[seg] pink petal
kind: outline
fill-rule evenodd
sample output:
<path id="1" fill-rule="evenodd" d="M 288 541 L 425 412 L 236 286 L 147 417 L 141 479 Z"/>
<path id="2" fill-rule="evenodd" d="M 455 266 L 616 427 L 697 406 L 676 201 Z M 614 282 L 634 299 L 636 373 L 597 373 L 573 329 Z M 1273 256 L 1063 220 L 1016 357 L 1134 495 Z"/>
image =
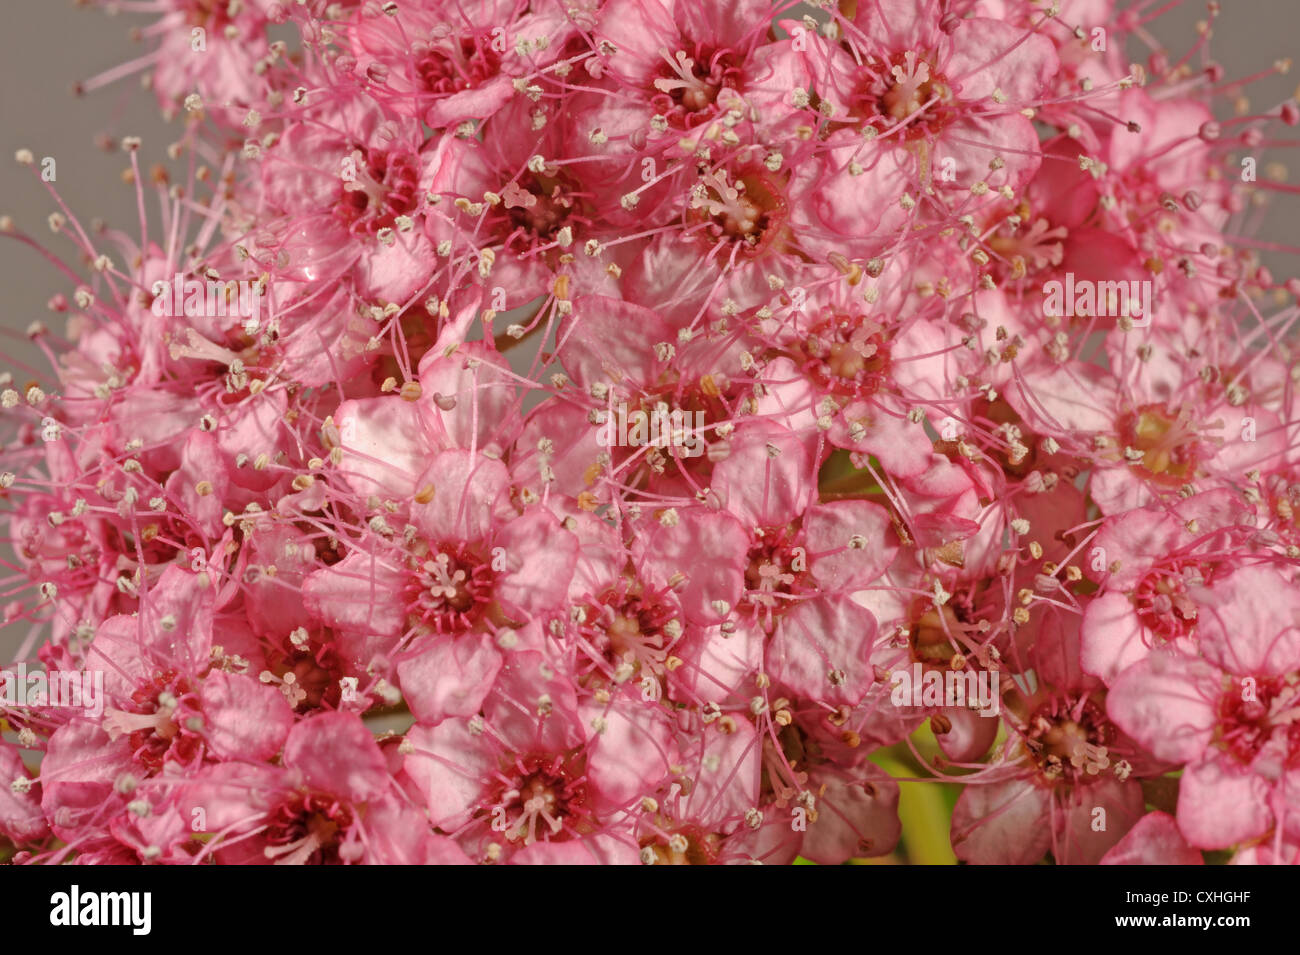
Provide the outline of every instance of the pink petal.
<path id="1" fill-rule="evenodd" d="M 1204 865 L 1204 859 L 1201 853 L 1189 846 L 1179 830 L 1173 817 L 1163 812 L 1155 811 L 1144 816 L 1101 860 L 1101 865 Z"/>
<path id="2" fill-rule="evenodd" d="M 259 682 L 251 677 L 213 669 L 204 680 L 201 691 L 204 724 L 208 741 L 216 755 L 224 759 L 265 760 L 278 753 L 294 723 L 294 713 L 278 688 Z"/>
<path id="3" fill-rule="evenodd" d="M 490 636 L 485 634 L 469 634 L 456 639 L 432 638 L 426 644 L 426 648 L 417 655 L 398 664 L 397 670 L 403 695 L 417 721 L 434 725 L 449 716 L 466 718 L 477 714 L 502 664 L 501 654 L 495 647 Z"/>
<path id="4" fill-rule="evenodd" d="M 284 747 L 284 765 L 300 772 L 308 786 L 337 795 L 353 803 L 363 802 L 382 794 L 391 782 L 385 761 L 369 731 L 356 715 L 342 712 L 318 714 L 299 723 L 290 732 Z"/>

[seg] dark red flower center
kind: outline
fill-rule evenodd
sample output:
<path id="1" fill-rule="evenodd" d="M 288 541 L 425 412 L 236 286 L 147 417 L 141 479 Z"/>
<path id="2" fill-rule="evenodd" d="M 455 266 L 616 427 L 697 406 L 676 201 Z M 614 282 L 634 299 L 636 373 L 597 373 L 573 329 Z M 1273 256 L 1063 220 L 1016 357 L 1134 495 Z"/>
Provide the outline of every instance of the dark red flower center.
<path id="1" fill-rule="evenodd" d="M 1211 570 L 1204 564 L 1195 558 L 1175 558 L 1156 565 L 1138 584 L 1133 595 L 1135 609 L 1142 624 L 1162 642 L 1188 636 L 1194 632 L 1197 616 L 1197 605 L 1189 594 L 1189 587 L 1204 585 Z"/>
<path id="2" fill-rule="evenodd" d="M 153 677 L 138 685 L 131 697 L 131 710 L 105 708 L 104 727 L 112 739 L 126 733 L 133 750 L 133 759 L 150 774 L 160 771 L 166 760 L 188 765 L 201 755 L 203 740 L 199 733 L 188 725 L 190 718 L 200 716 L 195 697 L 188 678 L 175 669 L 156 672 Z"/>
<path id="3" fill-rule="evenodd" d="M 1251 764 L 1267 744 L 1280 745 L 1280 754 L 1287 769 L 1300 766 L 1300 686 L 1293 677 L 1253 677 L 1232 681 L 1218 701 L 1216 743 L 1243 764 Z"/>
<path id="4" fill-rule="evenodd" d="M 466 631 L 480 618 L 491 600 L 496 573 L 492 568 L 490 559 L 481 555 L 477 549 L 463 543 L 432 545 L 425 554 L 412 556 L 408 562 L 410 570 L 403 594 L 409 620 L 432 627 L 437 633 L 453 633 Z"/>
<path id="5" fill-rule="evenodd" d="M 493 829 L 502 832 L 507 840 L 527 845 L 539 841 L 566 841 L 584 836 L 595 829 L 589 810 L 584 758 L 579 753 L 519 756 L 503 765 L 501 777 L 503 782 L 491 811 Z"/>
<path id="6" fill-rule="evenodd" d="M 265 835 L 265 856 L 277 864 L 297 864 L 318 865 L 343 863 L 339 848 L 353 821 L 353 811 L 332 795 L 312 792 L 297 793 L 278 806 L 272 814 Z"/>
<path id="7" fill-rule="evenodd" d="M 441 96 L 452 94 L 476 87 L 499 73 L 502 55 L 493 45 L 494 38 L 486 33 L 453 38 L 446 43 L 417 51 L 415 62 L 416 71 L 424 88 L 431 93 Z"/>
<path id="8" fill-rule="evenodd" d="M 419 163 L 417 157 L 409 151 L 386 151 L 360 148 L 346 157 L 336 212 L 349 231 L 373 236 L 383 228 L 394 229 L 398 216 L 411 216 L 418 208 Z"/>
<path id="9" fill-rule="evenodd" d="M 583 605 L 575 625 L 594 667 L 582 683 L 590 688 L 592 681 L 622 684 L 631 680 L 652 681 L 662 690 L 670 665 L 672 647 L 680 640 L 683 631 L 676 606 L 666 598 L 667 592 L 646 588 L 640 581 L 624 578 L 598 598 Z"/>

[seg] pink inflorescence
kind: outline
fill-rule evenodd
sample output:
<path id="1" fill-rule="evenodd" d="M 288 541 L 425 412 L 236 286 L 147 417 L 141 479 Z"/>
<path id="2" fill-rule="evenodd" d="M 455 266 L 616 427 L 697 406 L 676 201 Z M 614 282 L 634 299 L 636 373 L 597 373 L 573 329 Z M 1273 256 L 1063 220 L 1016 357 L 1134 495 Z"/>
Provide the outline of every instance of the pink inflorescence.
<path id="1" fill-rule="evenodd" d="M 0 700 L 0 847 L 15 861 L 117 863 L 832 863 L 897 851 L 899 784 L 874 759 L 962 789 L 950 822 L 955 857 L 977 863 L 1201 862 L 1203 850 L 1229 850 L 1237 861 L 1300 861 L 1300 408 L 1295 293 L 1261 263 L 1254 211 L 1290 186 L 1262 154 L 1300 120 L 1294 101 L 1251 108 L 1242 81 L 1208 57 L 1217 3 L 1191 52 L 1179 59 L 1155 44 L 1157 4 L 1080 0 L 859 0 L 771 6 L 767 0 L 149 1 L 148 55 L 81 85 L 85 91 L 140 69 L 166 113 L 180 117 L 183 175 L 142 169 L 140 143 L 122 139 L 141 204 L 139 236 L 83 225 L 61 204 L 49 223 L 77 252 L 67 265 L 5 218 L 2 231 L 45 254 L 70 285 L 50 302 L 67 333 L 29 330 L 54 372 L 14 371 L 1 384 L 9 579 L 3 619 L 22 642 Z"/>

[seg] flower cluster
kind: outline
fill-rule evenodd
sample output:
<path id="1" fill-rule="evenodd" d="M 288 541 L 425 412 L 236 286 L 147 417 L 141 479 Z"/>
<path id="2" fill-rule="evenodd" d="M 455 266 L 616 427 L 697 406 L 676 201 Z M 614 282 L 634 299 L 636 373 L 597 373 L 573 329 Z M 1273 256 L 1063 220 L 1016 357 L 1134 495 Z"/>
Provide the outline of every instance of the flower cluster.
<path id="1" fill-rule="evenodd" d="M 1175 60 L 1151 40 L 1149 14 L 1105 0 L 850 0 L 773 7 L 768 0 L 150 0 L 148 85 L 184 130 L 169 152 L 188 172 L 141 169 L 139 142 L 122 140 L 142 207 L 136 238 L 56 212 L 49 223 L 78 253 L 51 305 L 67 335 L 31 329 L 57 374 L 4 382 L 4 498 L 16 563 L 3 620 L 28 632 L 20 653 L 49 692 L 7 681 L 0 830 L 18 861 L 201 863 L 834 863 L 896 851 L 900 784 L 872 758 L 894 746 L 927 778 L 961 786 L 949 833 L 956 857 L 975 863 L 1201 861 L 1201 850 L 1232 849 L 1238 862 L 1300 859 L 1300 397 L 1294 356 L 1297 284 L 1274 279 L 1245 235 L 1268 189 L 1240 159 L 1300 120 L 1294 101 L 1254 112 L 1203 49 Z M 1215 120 L 1217 101 L 1241 102 L 1234 119 Z"/>

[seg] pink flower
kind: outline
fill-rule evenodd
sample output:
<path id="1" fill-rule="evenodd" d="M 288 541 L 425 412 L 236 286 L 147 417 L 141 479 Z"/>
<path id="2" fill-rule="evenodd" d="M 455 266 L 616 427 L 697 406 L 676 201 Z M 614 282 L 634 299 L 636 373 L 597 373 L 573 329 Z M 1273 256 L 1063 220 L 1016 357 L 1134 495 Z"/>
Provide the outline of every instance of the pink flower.
<path id="1" fill-rule="evenodd" d="M 347 34 L 353 51 L 352 72 L 357 81 L 371 80 L 367 94 L 395 114 L 414 117 L 437 129 L 489 118 L 516 94 L 515 80 L 527 81 L 563 54 L 571 27 L 560 14 L 558 6 L 533 11 L 517 0 L 477 0 L 471 3 L 433 2 L 401 6 L 394 16 L 363 4 L 352 12 Z"/>
<path id="2" fill-rule="evenodd" d="M 422 489 L 405 501 L 408 531 L 398 534 L 385 517 L 375 517 L 338 563 L 316 570 L 302 584 L 308 610 L 343 639 L 348 657 L 364 668 L 379 654 L 387 657 L 420 635 L 454 636 L 526 623 L 535 614 L 556 608 L 564 598 L 578 543 L 557 517 L 539 504 L 523 510 L 510 500 L 509 477 L 501 462 L 455 449 L 435 456 L 416 483 Z"/>
<path id="3" fill-rule="evenodd" d="M 807 57 L 814 62 L 814 88 L 832 128 L 818 192 L 824 218 L 857 235 L 880 234 L 907 221 L 899 199 L 933 189 L 969 198 L 977 181 L 995 190 L 1005 184 L 1015 188 L 1026 182 L 1038 166 L 1038 136 L 1020 111 L 1037 103 L 1059 62 L 1048 38 L 997 20 L 980 17 L 939 21 L 920 3 L 859 4 L 852 20 L 836 19 L 844 40 L 838 44 L 814 37 Z M 881 198 L 867 205 L 856 198 L 863 187 Z"/>
<path id="4" fill-rule="evenodd" d="M 619 697 L 604 704 L 580 704 L 568 679 L 534 651 L 515 652 L 479 714 L 467 720 L 452 716 L 433 726 L 419 725 L 407 735 L 408 751 L 403 770 L 426 802 L 433 826 L 452 833 L 471 856 L 493 862 L 522 850 L 567 852 L 559 846 L 580 839 L 586 861 L 636 862 L 639 854 L 627 822 L 626 809 L 653 792 L 667 774 L 672 752 L 667 722 L 652 710 Z"/>
<path id="5" fill-rule="evenodd" d="M 42 255 L 70 286 L 48 302 L 60 329 L 27 332 L 54 372 L 0 372 L 0 481 L 14 563 L 0 621 L 23 628 L 16 653 L 39 685 L 103 685 L 83 706 L 4 682 L 0 835 L 22 864 L 737 864 L 909 859 L 894 767 L 959 791 L 947 834 L 957 858 L 972 863 L 1200 864 L 1202 849 L 1230 850 L 1236 864 L 1298 861 L 1299 519 L 1294 280 L 1277 280 L 1255 251 L 1252 212 L 1287 185 L 1249 173 L 1300 119 L 1296 103 L 1215 121 L 1247 84 L 1158 47 L 1157 11 L 1083 0 L 1050 11 L 1034 0 L 865 0 L 804 11 L 750 0 L 421 0 L 312 3 L 157 0 L 145 56 L 85 82 L 86 91 L 137 71 L 186 123 L 169 171 L 142 168 L 149 146 L 122 140 L 141 213 L 138 236 L 76 219 L 41 171 L 58 209 L 47 224 L 74 249 L 66 263 L 4 216 L 0 232 Z"/>
<path id="6" fill-rule="evenodd" d="M 1084 669 L 1109 682 L 1126 667 L 1144 658 L 1155 648 L 1166 645 L 1190 653 L 1199 633 L 1200 613 L 1197 597 L 1227 569 L 1234 542 L 1245 532 L 1243 510 L 1234 495 L 1224 489 L 1190 498 L 1168 511 L 1151 508 L 1130 511 L 1103 525 L 1089 550 L 1089 572 L 1104 583 L 1102 592 L 1086 606 L 1082 628 L 1082 658 Z"/>
<path id="7" fill-rule="evenodd" d="M 214 836 L 200 855 L 211 854 L 226 864 L 330 864 L 349 863 L 416 864 L 464 862 L 464 857 L 449 841 L 431 832 L 418 813 L 397 798 L 384 758 L 367 729 L 352 714 L 320 714 L 297 724 L 284 740 L 282 766 L 228 761 L 203 771 L 181 785 L 176 798 L 183 817 L 203 822 L 197 830 Z"/>
<path id="8" fill-rule="evenodd" d="M 1263 565 L 1245 566 L 1208 587 L 1198 587 L 1200 657 L 1165 651 L 1150 656 L 1123 671 L 1113 685 L 1108 707 L 1115 721 L 1162 759 L 1187 765 L 1180 782 L 1177 815 L 1179 828 L 1193 847 L 1218 848 L 1255 840 L 1276 827 L 1285 836 L 1291 812 L 1288 794 L 1298 758 L 1292 701 L 1300 642 L 1300 602 L 1295 599 L 1290 573 Z"/>

